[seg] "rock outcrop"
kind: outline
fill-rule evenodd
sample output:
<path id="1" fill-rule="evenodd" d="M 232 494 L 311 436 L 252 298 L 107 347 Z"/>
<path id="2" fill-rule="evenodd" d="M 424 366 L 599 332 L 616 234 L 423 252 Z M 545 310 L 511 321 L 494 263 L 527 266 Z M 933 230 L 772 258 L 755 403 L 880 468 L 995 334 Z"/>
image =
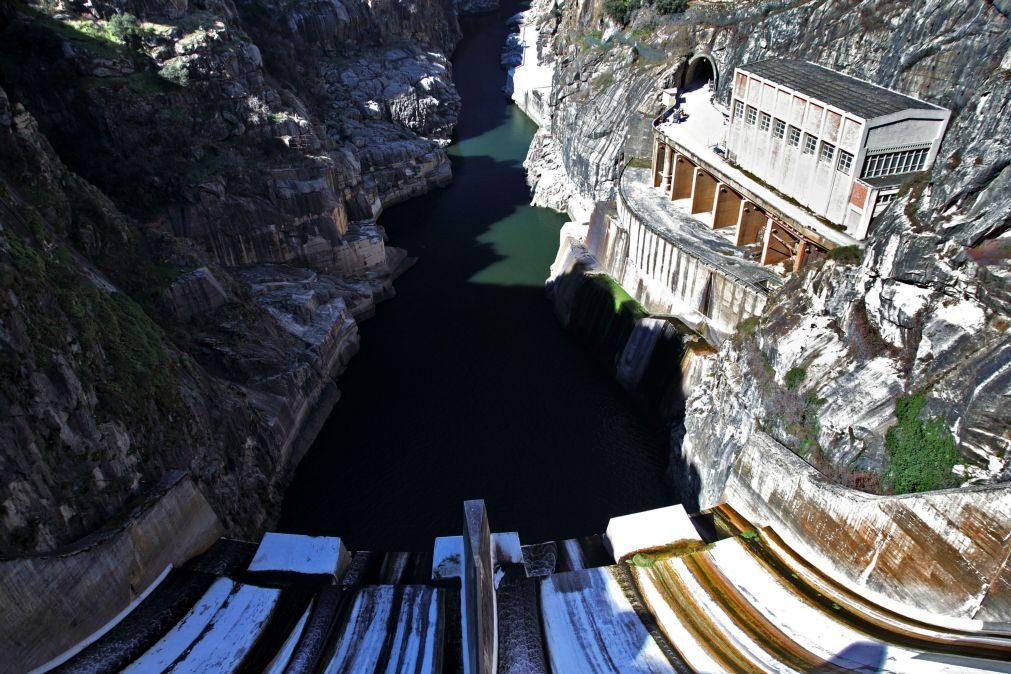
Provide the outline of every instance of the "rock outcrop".
<path id="1" fill-rule="evenodd" d="M 923 0 L 913 3 L 865 0 L 851 3 L 803 2 L 728 6 L 723 3 L 698 3 L 672 21 L 641 10 L 626 29 L 612 24 L 593 3 L 574 3 L 557 12 L 551 2 L 536 2 L 527 21 L 540 26 L 539 61 L 554 68 L 549 117 L 527 161 L 538 202 L 579 212 L 581 202 L 611 199 L 617 168 L 632 157 L 647 157 L 651 118 L 661 111 L 662 87 L 680 84 L 693 57 L 705 56 L 717 70 L 716 99 L 727 103 L 734 66 L 773 56 L 803 58 L 928 100 L 953 110 L 952 119 L 933 170 L 906 185 L 901 195 L 876 222 L 860 263 L 830 262 L 791 278 L 770 300 L 762 318 L 721 351 L 711 376 L 689 402 L 685 447 L 681 447 L 682 430 L 674 433 L 674 458 L 690 456 L 702 473 L 703 493 L 717 494 L 721 476 L 756 427 L 764 430 L 839 481 L 868 490 L 889 489 L 892 478 L 885 435 L 896 423 L 896 400 L 915 400 L 920 421 L 936 421 L 953 436 L 959 455 L 954 471 L 941 485 L 1011 479 L 1011 410 L 1001 402 L 1011 394 L 1011 350 L 1008 265 L 1011 204 L 1006 197 L 1011 131 L 1005 110 L 1011 100 L 1008 8 L 998 3 L 961 3 L 948 0 Z"/>
<path id="2" fill-rule="evenodd" d="M 404 251 L 388 248 L 376 219 L 382 209 L 452 179 L 445 150 L 460 107 L 447 57 L 461 35 L 452 1 L 388 2 L 179 3 L 148 0 L 113 4 L 67 0 L 40 8 L 14 3 L 0 3 L 0 382 L 0 555 L 52 550 L 93 530 L 128 500 L 177 467 L 188 471 L 232 535 L 256 535 L 273 516 L 295 465 L 338 396 L 335 379 L 358 348 L 357 320 L 371 316 L 376 302 L 392 295 L 392 278 L 405 267 Z"/>

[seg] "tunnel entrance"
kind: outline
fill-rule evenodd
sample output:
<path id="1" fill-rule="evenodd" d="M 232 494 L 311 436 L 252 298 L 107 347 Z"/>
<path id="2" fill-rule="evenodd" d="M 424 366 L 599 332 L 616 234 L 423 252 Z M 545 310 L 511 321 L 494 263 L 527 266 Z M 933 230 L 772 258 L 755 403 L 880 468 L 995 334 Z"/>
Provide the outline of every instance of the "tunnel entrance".
<path id="1" fill-rule="evenodd" d="M 687 66 L 684 71 L 684 76 L 681 89 L 685 91 L 693 91 L 708 85 L 711 81 L 714 92 L 718 84 L 718 70 L 712 58 L 706 55 L 696 55 L 689 60 Z"/>

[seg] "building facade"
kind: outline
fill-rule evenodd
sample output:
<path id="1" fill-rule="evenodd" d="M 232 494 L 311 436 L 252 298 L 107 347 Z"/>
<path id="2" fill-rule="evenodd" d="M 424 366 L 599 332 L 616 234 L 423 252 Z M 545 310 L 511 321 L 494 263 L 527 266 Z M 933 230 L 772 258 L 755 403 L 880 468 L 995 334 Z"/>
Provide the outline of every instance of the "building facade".
<path id="1" fill-rule="evenodd" d="M 913 173 L 929 169 L 935 160 L 951 111 L 808 62 L 775 58 L 736 68 L 731 103 L 731 120 L 727 135 L 727 158 L 763 182 L 827 220 L 846 229 L 856 239 L 866 238 L 872 220 L 898 192 L 900 185 Z"/>

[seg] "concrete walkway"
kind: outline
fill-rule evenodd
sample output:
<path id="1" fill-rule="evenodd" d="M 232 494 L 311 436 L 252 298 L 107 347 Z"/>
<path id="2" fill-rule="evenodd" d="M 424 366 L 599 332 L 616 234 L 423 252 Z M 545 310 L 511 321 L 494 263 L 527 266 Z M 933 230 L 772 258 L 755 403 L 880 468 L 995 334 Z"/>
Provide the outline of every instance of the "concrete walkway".
<path id="1" fill-rule="evenodd" d="M 652 186 L 649 169 L 630 168 L 624 172 L 621 183 L 621 193 L 630 209 L 656 230 L 659 235 L 686 250 L 692 255 L 736 278 L 740 279 L 763 290 L 770 290 L 783 282 L 780 276 L 774 272 L 772 267 L 767 267 L 747 258 L 748 249 L 735 247 L 722 232 L 712 230 L 699 220 L 683 211 L 662 192 Z"/>

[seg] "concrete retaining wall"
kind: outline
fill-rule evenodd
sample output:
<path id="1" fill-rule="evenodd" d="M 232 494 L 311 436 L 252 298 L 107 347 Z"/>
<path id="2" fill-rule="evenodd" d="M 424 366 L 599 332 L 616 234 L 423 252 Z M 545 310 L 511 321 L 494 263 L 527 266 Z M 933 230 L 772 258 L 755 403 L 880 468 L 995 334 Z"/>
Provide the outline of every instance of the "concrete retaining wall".
<path id="1" fill-rule="evenodd" d="M 788 544 L 826 572 L 882 604 L 891 605 L 907 614 L 921 610 L 952 617 L 994 622 L 1011 622 L 1011 588 L 1007 557 L 1011 554 L 1011 489 L 1004 486 L 961 489 L 900 496 L 875 496 L 826 482 L 818 471 L 765 434 L 755 431 L 739 453 L 725 485 L 722 499 L 756 524 L 771 526 Z"/>
<path id="2" fill-rule="evenodd" d="M 639 219 L 619 196 L 617 218 L 604 218 L 599 225 L 591 223 L 590 250 L 613 277 L 644 306 L 652 312 L 675 315 L 697 328 L 705 326 L 713 330 L 703 330 L 711 340 L 718 342 L 726 335 L 733 332 L 742 320 L 760 314 L 766 303 L 767 295 L 700 259 L 667 237 L 661 229 Z"/>
<path id="3" fill-rule="evenodd" d="M 104 627 L 150 586 L 169 565 L 180 565 L 205 550 L 222 535 L 223 529 L 211 507 L 184 472 L 176 471 L 166 476 L 142 501 L 122 516 L 118 525 L 92 535 L 60 553 L 0 561 L 0 651 L 4 656 L 0 663 L 0 672 L 25 672 L 51 661 Z"/>

